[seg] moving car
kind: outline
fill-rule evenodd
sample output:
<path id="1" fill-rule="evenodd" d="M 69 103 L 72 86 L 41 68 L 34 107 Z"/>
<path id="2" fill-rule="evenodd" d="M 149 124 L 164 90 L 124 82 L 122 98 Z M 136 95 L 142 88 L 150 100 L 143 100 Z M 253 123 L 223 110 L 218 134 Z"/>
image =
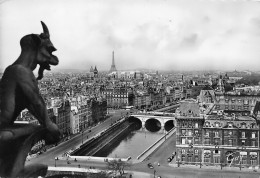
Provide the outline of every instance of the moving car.
<path id="1" fill-rule="evenodd" d="M 153 169 L 154 168 L 151 163 L 148 163 L 147 166 L 151 169 Z"/>
<path id="2" fill-rule="evenodd" d="M 167 160 L 169 162 L 171 162 L 175 155 L 171 155 Z"/>

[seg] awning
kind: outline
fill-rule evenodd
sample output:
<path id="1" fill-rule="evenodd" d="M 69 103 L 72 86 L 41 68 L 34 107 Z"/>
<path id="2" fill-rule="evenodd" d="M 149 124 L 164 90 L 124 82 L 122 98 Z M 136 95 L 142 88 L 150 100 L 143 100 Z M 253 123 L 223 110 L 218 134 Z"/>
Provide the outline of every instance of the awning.
<path id="1" fill-rule="evenodd" d="M 250 152 L 250 156 L 251 155 L 257 156 L 257 152 Z"/>
<path id="2" fill-rule="evenodd" d="M 209 158 L 211 154 L 211 151 L 209 150 L 204 150 L 204 157 Z"/>
<path id="3" fill-rule="evenodd" d="M 204 150 L 204 153 L 211 153 L 211 151 L 209 150 Z"/>
<path id="4" fill-rule="evenodd" d="M 240 152 L 241 157 L 242 156 L 246 156 L 247 154 L 247 152 Z"/>

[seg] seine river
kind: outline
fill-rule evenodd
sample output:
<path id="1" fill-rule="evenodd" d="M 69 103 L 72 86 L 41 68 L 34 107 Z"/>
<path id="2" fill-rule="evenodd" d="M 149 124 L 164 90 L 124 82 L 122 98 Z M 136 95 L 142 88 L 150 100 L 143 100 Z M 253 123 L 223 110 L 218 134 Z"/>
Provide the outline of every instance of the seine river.
<path id="1" fill-rule="evenodd" d="M 164 133 L 152 132 L 151 132 L 145 129 L 140 128 L 140 125 L 134 125 L 128 129 L 128 131 L 123 134 L 116 140 L 112 143 L 110 143 L 105 147 L 94 155 L 94 156 L 103 157 L 113 157 L 126 158 L 130 156 L 131 156 L 132 159 L 136 159 L 138 155 L 139 155 L 147 148 L 151 145 L 157 140 L 164 135 L 162 134 Z"/>

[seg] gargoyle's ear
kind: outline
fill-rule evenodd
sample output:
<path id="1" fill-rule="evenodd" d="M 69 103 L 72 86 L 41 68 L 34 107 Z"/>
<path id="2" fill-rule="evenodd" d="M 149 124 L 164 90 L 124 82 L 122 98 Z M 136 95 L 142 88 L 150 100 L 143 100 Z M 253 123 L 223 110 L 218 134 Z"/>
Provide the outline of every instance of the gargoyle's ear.
<path id="1" fill-rule="evenodd" d="M 23 37 L 20 41 L 21 48 L 24 50 L 29 49 L 35 49 L 39 48 L 40 44 L 41 44 L 41 40 L 39 36 L 40 35 L 34 34 L 29 34 L 31 35 L 27 35 Z"/>
<path id="2" fill-rule="evenodd" d="M 34 43 L 37 47 L 41 44 L 41 37 L 40 39 L 39 35 L 33 34 L 31 34 L 32 39 Z"/>

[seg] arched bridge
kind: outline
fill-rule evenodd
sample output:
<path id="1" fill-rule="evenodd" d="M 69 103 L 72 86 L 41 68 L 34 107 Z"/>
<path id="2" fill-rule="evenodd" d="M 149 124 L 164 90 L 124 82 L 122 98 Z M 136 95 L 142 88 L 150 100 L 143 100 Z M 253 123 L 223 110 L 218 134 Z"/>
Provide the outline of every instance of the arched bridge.
<path id="1" fill-rule="evenodd" d="M 176 125 L 175 122 L 175 114 L 173 113 L 155 112 L 148 112 L 144 113 L 141 112 L 137 113 L 136 113 L 129 116 L 129 119 L 134 118 L 138 119 L 142 124 L 142 128 L 147 128 L 149 131 L 149 127 L 155 126 L 157 127 L 156 131 L 160 130 L 164 130 L 168 131 Z"/>

